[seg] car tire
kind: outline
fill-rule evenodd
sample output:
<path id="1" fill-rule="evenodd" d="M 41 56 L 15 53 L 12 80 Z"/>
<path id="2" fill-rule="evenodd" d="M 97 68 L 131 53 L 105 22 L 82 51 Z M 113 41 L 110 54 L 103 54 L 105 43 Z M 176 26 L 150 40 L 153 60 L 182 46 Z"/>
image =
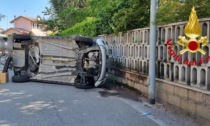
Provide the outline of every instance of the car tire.
<path id="1" fill-rule="evenodd" d="M 75 83 L 75 87 L 79 89 L 91 89 L 95 87 L 92 85 L 88 85 L 79 83 Z"/>
<path id="2" fill-rule="evenodd" d="M 27 82 L 29 81 L 30 77 L 27 75 L 16 75 L 12 77 L 12 82 L 20 83 Z"/>
<path id="3" fill-rule="evenodd" d="M 4 65 L 2 73 L 3 72 L 7 72 L 11 61 L 13 59 L 10 57 L 9 56 L 6 60 L 5 64 Z"/>
<path id="4" fill-rule="evenodd" d="M 74 86 L 79 89 L 89 89 L 94 88 L 94 79 L 91 77 L 86 77 L 86 82 L 84 83 L 80 83 L 79 79 L 76 79 Z M 79 76 L 79 78 L 80 78 L 80 77 Z"/>

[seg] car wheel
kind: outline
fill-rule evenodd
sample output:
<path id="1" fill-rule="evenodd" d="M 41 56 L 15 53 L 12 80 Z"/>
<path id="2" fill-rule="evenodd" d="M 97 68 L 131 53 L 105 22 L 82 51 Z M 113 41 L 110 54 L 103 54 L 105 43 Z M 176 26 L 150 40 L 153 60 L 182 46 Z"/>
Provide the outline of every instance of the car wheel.
<path id="1" fill-rule="evenodd" d="M 28 82 L 30 78 L 28 75 L 16 75 L 12 77 L 12 82 L 20 83 L 24 82 Z"/>
<path id="2" fill-rule="evenodd" d="M 80 79 L 82 79 L 79 75 L 75 81 L 75 85 L 74 86 L 79 89 L 89 89 L 94 88 L 94 78 L 92 77 L 85 77 L 85 83 L 80 81 L 82 80 Z"/>

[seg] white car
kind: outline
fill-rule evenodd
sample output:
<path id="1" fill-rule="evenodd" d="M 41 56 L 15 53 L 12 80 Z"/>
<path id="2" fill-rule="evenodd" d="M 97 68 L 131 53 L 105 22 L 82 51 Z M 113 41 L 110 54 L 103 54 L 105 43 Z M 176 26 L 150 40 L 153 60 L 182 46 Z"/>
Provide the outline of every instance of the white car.
<path id="1" fill-rule="evenodd" d="M 97 87 L 103 84 L 107 77 L 107 46 L 104 41 L 100 38 L 95 39 L 86 37 L 78 36 L 72 36 L 64 37 L 60 36 L 54 37 L 49 37 L 45 36 L 41 37 L 40 36 L 20 35 L 14 34 L 12 37 L 13 44 L 12 57 L 14 75 L 12 78 L 13 83 L 14 82 L 39 81 L 44 82 L 64 84 L 69 84 L 74 85 L 78 88 L 88 88 Z"/>

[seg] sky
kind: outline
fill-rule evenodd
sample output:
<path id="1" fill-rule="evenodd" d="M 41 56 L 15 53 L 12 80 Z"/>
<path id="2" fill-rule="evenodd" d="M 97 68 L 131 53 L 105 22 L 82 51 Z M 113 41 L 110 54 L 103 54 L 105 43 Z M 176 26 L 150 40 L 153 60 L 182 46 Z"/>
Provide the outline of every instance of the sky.
<path id="1" fill-rule="evenodd" d="M 14 19 L 14 16 L 18 17 L 19 16 L 25 16 L 32 17 L 36 18 L 39 15 L 42 19 L 44 16 L 44 14 L 42 13 L 45 9 L 45 7 L 49 6 L 49 0 L 1 0 L 0 3 L 0 14 L 2 14 L 6 16 L 5 18 L 0 21 L 0 28 L 3 28 L 5 30 L 9 28 L 13 27 L 13 24 L 9 23 Z M 47 18 L 46 16 L 45 18 Z"/>

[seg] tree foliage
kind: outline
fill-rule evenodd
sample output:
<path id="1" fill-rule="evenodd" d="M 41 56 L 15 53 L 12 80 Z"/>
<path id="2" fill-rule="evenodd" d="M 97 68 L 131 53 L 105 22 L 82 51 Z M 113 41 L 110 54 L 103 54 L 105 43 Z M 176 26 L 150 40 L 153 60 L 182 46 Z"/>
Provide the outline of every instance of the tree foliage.
<path id="1" fill-rule="evenodd" d="M 61 35 L 66 36 L 71 35 L 75 35 L 77 34 L 85 36 L 93 36 L 97 35 L 97 25 L 98 19 L 93 17 L 87 17 L 85 20 L 79 23 L 78 23 L 72 27 L 69 28 L 61 32 Z"/>
<path id="2" fill-rule="evenodd" d="M 71 32 L 66 32 L 65 28 L 66 29 L 70 30 L 68 29 L 83 28 L 81 27 L 77 27 L 80 26 L 85 22 L 87 22 L 87 17 L 93 17 L 98 20 L 91 23 L 93 23 L 92 28 L 90 27 L 88 28 L 92 29 L 97 28 L 96 32 L 97 31 L 95 35 L 102 34 L 108 34 L 116 32 L 123 31 L 135 28 L 143 27 L 148 26 L 149 20 L 149 1 L 147 0 L 50 0 L 51 6 L 51 8 L 48 8 L 43 12 L 47 15 L 52 15 L 52 16 L 51 20 L 46 23 L 47 24 L 52 27 L 52 26 L 56 26 L 61 31 L 65 30 L 65 33 L 73 33 Z M 72 30 L 75 31 L 81 31 L 81 29 L 79 30 Z M 88 32 L 84 34 L 89 35 Z M 91 33 L 90 33 L 91 36 L 93 34 Z"/>
<path id="3" fill-rule="evenodd" d="M 188 20 L 192 7 L 194 6 L 197 12 L 198 17 L 201 18 L 210 17 L 210 4 L 209 0 L 159 0 L 159 3 L 158 10 L 156 18 L 157 24 L 165 24 L 172 23 L 180 21 L 184 21 Z"/>
<path id="4" fill-rule="evenodd" d="M 69 34 L 73 34 L 73 31 L 75 31 L 75 34 L 80 34 L 77 32 L 85 29 L 81 27 L 86 23 L 86 27 L 89 22 L 88 17 L 91 17 L 98 20 L 97 21 L 93 21 L 91 25 L 89 26 L 90 30 L 85 30 L 87 33 L 82 34 L 89 35 L 93 35 L 92 31 L 94 28 L 94 35 L 103 34 L 107 34 L 121 32 L 132 29 L 145 27 L 149 26 L 150 10 L 150 0 L 50 0 L 51 6 L 50 8 L 46 8 L 45 13 L 51 17 L 46 23 L 51 29 L 55 28 L 60 31 L 64 31 L 65 35 Z M 159 0 L 158 13 L 157 11 L 156 20 L 157 24 L 166 24 L 175 22 L 188 20 L 189 15 L 191 11 L 192 6 L 195 6 L 197 13 L 199 18 L 208 17 L 210 16 L 210 4 L 209 0 Z"/>
<path id="5" fill-rule="evenodd" d="M 117 4 L 117 13 L 114 13 L 111 19 L 112 19 L 113 24 L 112 29 L 116 32 L 128 30 L 136 28 L 139 28 L 147 26 L 149 22 L 149 18 L 150 13 L 149 9 L 149 1 L 147 0 L 120 0 L 122 1 Z"/>

